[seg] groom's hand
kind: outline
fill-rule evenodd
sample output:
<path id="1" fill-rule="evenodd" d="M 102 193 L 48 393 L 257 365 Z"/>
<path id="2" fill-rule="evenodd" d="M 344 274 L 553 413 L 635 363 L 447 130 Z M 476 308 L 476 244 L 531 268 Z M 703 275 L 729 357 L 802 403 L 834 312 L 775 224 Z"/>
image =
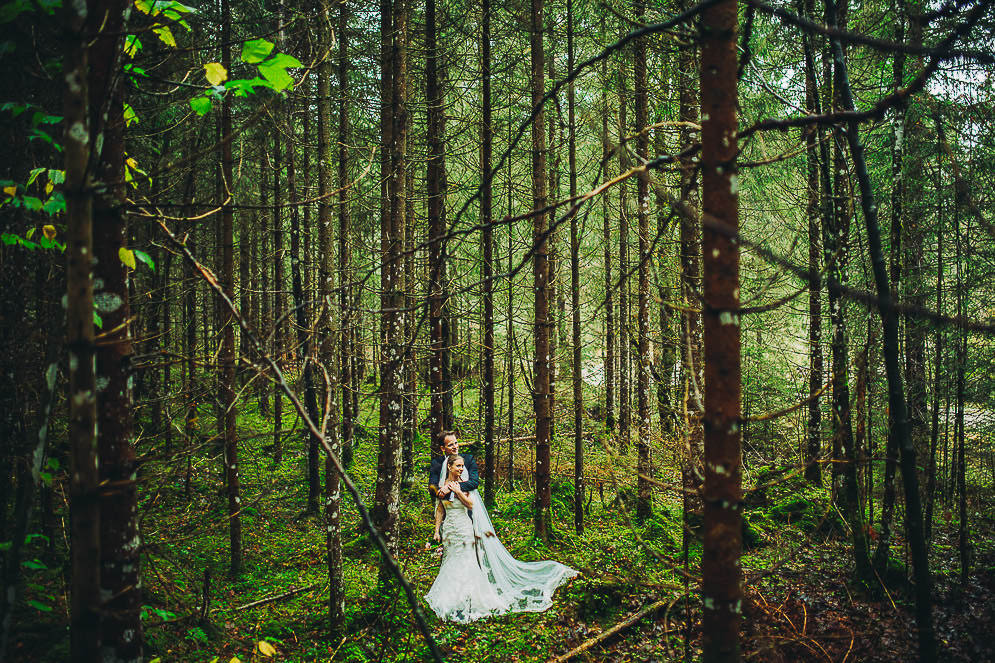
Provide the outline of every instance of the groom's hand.
<path id="1" fill-rule="evenodd" d="M 441 498 L 445 497 L 450 491 L 450 484 L 447 483 L 441 487 L 438 491 L 438 496 Z"/>

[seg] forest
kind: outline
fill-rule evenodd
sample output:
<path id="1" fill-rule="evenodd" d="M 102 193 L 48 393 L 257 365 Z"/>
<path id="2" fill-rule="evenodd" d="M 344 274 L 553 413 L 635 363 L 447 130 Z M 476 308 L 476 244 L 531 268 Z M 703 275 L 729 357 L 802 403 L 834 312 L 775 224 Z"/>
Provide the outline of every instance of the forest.
<path id="1" fill-rule="evenodd" d="M 0 661 L 142 662 L 401 661 L 923 661 L 995 661 L 995 268 L 995 4 L 990 0 L 273 0 L 0 0 L 0 117 L 8 153 L 0 172 Z M 476 576 L 494 588 L 493 545 L 524 566 L 559 573 L 546 601 L 468 621 L 442 614 L 431 595 L 460 599 Z"/>

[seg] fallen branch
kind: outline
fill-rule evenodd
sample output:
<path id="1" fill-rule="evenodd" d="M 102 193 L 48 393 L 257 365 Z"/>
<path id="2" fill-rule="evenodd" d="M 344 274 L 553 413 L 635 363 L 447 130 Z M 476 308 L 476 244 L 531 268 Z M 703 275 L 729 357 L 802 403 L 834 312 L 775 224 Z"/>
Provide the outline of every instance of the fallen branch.
<path id="1" fill-rule="evenodd" d="M 629 627 L 637 623 L 643 618 L 652 613 L 673 603 L 676 599 L 658 600 L 632 615 L 620 623 L 586 641 L 572 650 L 560 656 L 550 660 L 550 663 L 563 663 Z M 663 633 L 670 633 L 673 629 L 667 629 Z"/>
<path id="2" fill-rule="evenodd" d="M 235 613 L 252 608 L 276 602 L 296 595 L 304 592 L 309 591 L 322 587 L 322 583 L 316 583 L 305 587 L 295 588 L 281 594 L 271 596 L 234 608 Z"/>

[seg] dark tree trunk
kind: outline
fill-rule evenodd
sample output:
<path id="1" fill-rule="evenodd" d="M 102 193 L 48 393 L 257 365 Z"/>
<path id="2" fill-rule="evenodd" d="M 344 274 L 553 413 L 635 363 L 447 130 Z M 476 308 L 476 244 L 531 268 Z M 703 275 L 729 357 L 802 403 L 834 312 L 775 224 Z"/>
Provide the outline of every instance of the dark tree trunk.
<path id="1" fill-rule="evenodd" d="M 583 412 L 581 333 L 580 276 L 579 267 L 580 240 L 577 213 L 570 218 L 571 260 L 572 364 L 574 431 L 574 525 L 578 535 L 583 534 L 584 526 L 583 502 L 584 498 L 584 447 L 582 434 Z M 568 86 L 568 146 L 569 192 L 571 200 L 577 196 L 576 134 L 575 121 L 575 87 L 572 79 Z M 574 68 L 574 31 L 573 0 L 567 0 L 567 71 L 572 72 Z"/>
<path id="2" fill-rule="evenodd" d="M 273 147 L 274 163 L 272 185 L 273 185 L 272 250 L 273 272 L 272 271 L 273 307 L 271 319 L 273 324 L 271 353 L 275 361 L 281 366 L 286 356 L 283 334 L 284 296 L 283 285 L 283 223 L 281 213 L 281 164 L 282 158 L 280 132 L 276 130 L 273 135 Z M 273 385 L 273 428 L 274 464 L 280 464 L 283 456 L 282 416 L 283 412 L 283 394 L 279 385 Z"/>
<path id="3" fill-rule="evenodd" d="M 221 382 L 221 401 L 224 413 L 224 437 L 230 547 L 230 571 L 233 576 L 240 574 L 242 565 L 241 508 L 238 463 L 237 411 L 235 373 L 235 341 L 234 332 L 235 322 L 228 309 L 219 304 L 219 311 L 222 316 L 222 344 L 218 359 L 222 369 Z M 232 200 L 234 188 L 232 146 L 232 120 L 231 95 L 225 95 L 222 102 L 222 169 L 225 197 L 222 207 L 222 257 L 221 284 L 224 294 L 229 301 L 234 301 L 234 237 Z M 228 0 L 222 0 L 222 20 L 223 65 L 227 71 L 231 71 L 231 15 Z"/>
<path id="4" fill-rule="evenodd" d="M 893 418 L 896 439 L 901 450 L 901 464 L 906 504 L 906 529 L 915 572 L 916 620 L 918 629 L 920 660 L 930 663 L 936 660 L 937 653 L 931 613 L 932 581 L 928 565 L 922 529 L 922 516 L 915 462 L 915 452 L 908 429 L 908 419 L 902 377 L 899 365 L 898 326 L 889 285 L 877 216 L 877 210 L 864 157 L 864 149 L 859 139 L 857 122 L 848 122 L 846 135 L 860 188 L 860 199 L 865 221 L 880 310 L 884 328 L 883 350 L 889 387 L 889 405 Z M 853 112 L 854 106 L 843 49 L 837 37 L 832 43 L 835 68 L 839 75 L 835 77 L 843 110 Z M 827 23 L 831 26 L 844 25 L 836 19 L 834 0 L 827 0 Z"/>
<path id="5" fill-rule="evenodd" d="M 447 428 L 446 423 L 446 345 L 445 298 L 446 262 L 444 209 L 445 204 L 442 183 L 445 161 L 443 142 L 443 99 L 440 88 L 438 71 L 439 61 L 435 0 L 427 0 L 425 14 L 426 28 L 426 94 L 428 105 L 427 141 L 428 145 L 427 177 L 429 262 L 429 324 L 431 353 L 430 358 L 429 383 L 431 398 L 431 436 L 434 454 L 434 441 L 440 432 Z"/>
<path id="6" fill-rule="evenodd" d="M 87 7 L 84 2 L 65 7 L 66 40 L 64 54 L 66 86 L 63 99 L 64 152 L 67 241 L 67 316 L 66 343 L 69 354 L 68 437 L 71 457 L 69 493 L 70 503 L 71 568 L 70 607 L 70 660 L 76 663 L 88 663 L 100 648 L 100 568 L 100 502 L 98 490 L 97 423 L 94 328 L 93 323 L 94 299 L 92 278 L 93 220 L 93 193 L 87 174 L 91 159 L 91 134 L 88 77 L 90 62 L 90 34 L 86 27 Z"/>
<path id="7" fill-rule="evenodd" d="M 482 9 L 481 54 L 482 84 L 481 172 L 482 176 L 481 193 L 481 215 L 483 251 L 483 289 L 484 325 L 482 394 L 484 415 L 484 500 L 489 507 L 493 507 L 495 498 L 495 469 L 494 436 L 495 414 L 494 389 L 494 330 L 493 275 L 492 183 L 491 170 L 493 133 L 492 118 L 490 42 L 491 38 L 491 0 L 483 0 Z"/>
<path id="8" fill-rule="evenodd" d="M 702 625 L 703 662 L 712 663 L 740 660 L 739 627 L 741 621 L 743 592 L 740 559 L 742 546 L 741 393 L 741 356 L 739 306 L 739 248 L 735 236 L 739 229 L 737 183 L 737 71 L 736 38 L 738 21 L 736 0 L 722 0 L 702 13 L 700 86 L 703 121 L 701 158 L 703 214 L 708 220 L 703 234 L 705 389 L 704 427 L 705 433 L 705 473 L 702 497 L 704 508 L 702 563 L 703 620 Z"/>
<path id="9" fill-rule="evenodd" d="M 629 224 L 626 182 L 620 182 L 619 190 L 619 277 L 617 286 L 619 290 L 618 327 L 618 343 L 619 429 L 618 440 L 621 453 L 628 453 L 630 438 L 631 414 L 631 403 L 629 373 L 630 367 L 630 326 L 628 281 L 629 283 Z M 625 142 L 628 130 L 627 103 L 628 92 L 625 79 L 624 67 L 620 67 L 618 74 L 619 88 L 618 127 L 618 157 L 619 173 L 623 173 L 627 170 L 628 162 L 625 153 L 627 146 Z"/>
<path id="10" fill-rule="evenodd" d="M 814 396 L 822 386 L 823 360 L 821 345 L 821 294 L 822 288 L 820 252 L 821 248 L 819 166 L 817 156 L 817 139 L 821 138 L 821 132 L 810 126 L 805 132 L 807 168 L 807 207 L 809 250 L 808 260 L 809 280 L 809 391 L 811 400 L 808 405 L 806 461 L 805 478 L 815 485 L 822 485 L 822 475 L 819 460 L 821 452 L 821 414 L 820 397 Z M 803 33 L 806 75 L 806 107 L 809 112 L 817 113 L 821 111 L 818 95 L 813 52 L 807 33 Z M 814 0 L 804 0 L 805 16 L 811 19 L 814 14 Z M 828 191 L 821 194 L 828 196 Z"/>
<path id="11" fill-rule="evenodd" d="M 123 95 L 115 77 L 121 51 L 121 37 L 127 3 L 115 1 L 90 8 L 89 35 L 97 35 L 90 48 L 90 127 L 96 148 L 103 151 L 90 155 L 99 180 L 109 185 L 93 198 L 93 297 L 102 322 L 101 337 L 96 349 L 97 418 L 100 495 L 100 596 L 109 597 L 101 602 L 101 656 L 108 661 L 142 661 L 142 645 L 140 559 L 141 546 L 138 533 L 136 467 L 133 439 L 132 357 L 133 353 L 128 271 L 118 252 L 129 244 L 126 220 L 121 210 L 125 200 Z"/>
<path id="12" fill-rule="evenodd" d="M 531 162 L 532 167 L 533 223 L 534 333 L 534 375 L 533 396 L 535 419 L 536 454 L 535 459 L 535 535 L 542 540 L 548 540 L 552 532 L 550 470 L 550 445 L 552 428 L 550 358 L 550 338 L 551 328 L 549 311 L 550 285 L 547 232 L 547 213 L 542 211 L 547 203 L 546 178 L 546 152 L 542 98 L 544 93 L 543 0 L 532 0 L 530 16 L 531 105 L 534 113 L 531 134 L 532 143 Z"/>
<path id="13" fill-rule="evenodd" d="M 382 138 L 381 217 L 381 328 L 379 410 L 379 443 L 374 521 L 386 543 L 389 554 L 396 557 L 399 544 L 399 506 L 402 465 L 402 441 L 401 437 L 403 373 L 401 369 L 404 358 L 403 337 L 404 324 L 402 267 L 401 256 L 404 238 L 403 198 L 404 174 L 403 152 L 406 111 L 401 101 L 403 87 L 399 50 L 406 48 L 397 36 L 402 33 L 405 16 L 403 0 L 381 0 L 381 134 Z M 379 584 L 385 587 L 393 578 L 387 559 L 380 563 Z"/>
<path id="14" fill-rule="evenodd" d="M 302 248 L 301 205 L 296 204 L 299 198 L 296 171 L 296 146 L 294 113 L 296 96 L 290 95 L 286 103 L 287 139 L 286 155 L 288 200 L 292 203 L 290 265 L 296 327 L 296 340 L 299 356 L 303 361 L 302 379 L 304 392 L 304 403 L 310 418 L 314 421 L 320 421 L 313 373 L 314 365 L 312 354 L 308 303 L 305 297 L 301 263 L 305 256 Z M 308 492 L 306 514 L 318 515 L 321 490 L 320 470 L 321 464 L 320 439 L 308 432 L 306 436 L 307 460 L 307 478 Z M 305 114 L 310 112 L 309 106 L 303 110 Z"/>

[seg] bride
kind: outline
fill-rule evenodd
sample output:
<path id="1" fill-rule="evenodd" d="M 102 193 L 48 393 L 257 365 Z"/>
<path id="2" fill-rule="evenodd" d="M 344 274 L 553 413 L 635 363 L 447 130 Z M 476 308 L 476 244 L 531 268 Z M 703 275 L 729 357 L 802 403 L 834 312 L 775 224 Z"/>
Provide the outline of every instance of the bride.
<path id="1" fill-rule="evenodd" d="M 435 505 L 435 539 L 443 541 L 443 559 L 439 573 L 426 597 L 428 604 L 441 619 L 448 621 L 467 622 L 503 613 L 523 611 L 539 612 L 550 608 L 555 589 L 578 573 L 574 570 L 555 561 L 523 562 L 511 556 L 495 534 L 486 509 L 477 489 L 467 492 L 459 485 L 468 478 L 464 460 L 458 453 L 449 453 L 441 470 L 447 475 L 445 482 L 439 481 L 441 498 Z"/>
<path id="2" fill-rule="evenodd" d="M 463 457 L 454 454 L 446 459 L 447 480 L 444 485 L 455 499 L 436 501 L 434 540 L 443 542 L 443 558 L 439 573 L 426 597 L 427 602 L 440 618 L 447 621 L 468 622 L 507 611 L 508 603 L 498 595 L 478 563 L 474 527 L 468 511 L 474 507 L 474 500 L 459 487 L 459 480 L 465 468 Z"/>

